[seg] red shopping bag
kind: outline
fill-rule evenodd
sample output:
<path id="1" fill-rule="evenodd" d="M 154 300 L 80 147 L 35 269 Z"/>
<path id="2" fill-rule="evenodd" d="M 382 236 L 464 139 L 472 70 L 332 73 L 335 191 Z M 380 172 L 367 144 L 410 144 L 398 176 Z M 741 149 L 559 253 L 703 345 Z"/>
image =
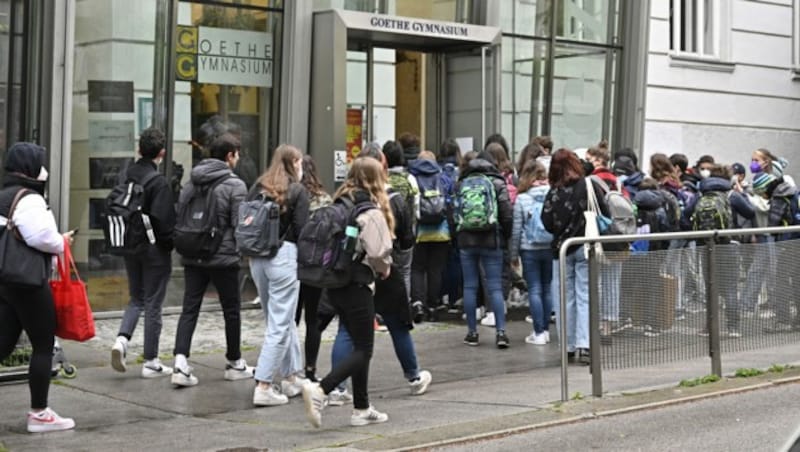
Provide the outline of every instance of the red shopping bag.
<path id="1" fill-rule="evenodd" d="M 95 337 L 95 326 L 92 312 L 89 303 L 85 284 L 81 280 L 73 259 L 68 241 L 64 240 L 64 256 L 58 256 L 58 279 L 49 281 L 55 306 L 56 316 L 56 328 L 55 335 L 61 338 L 83 342 Z M 71 276 L 73 270 L 77 279 L 73 280 Z"/>

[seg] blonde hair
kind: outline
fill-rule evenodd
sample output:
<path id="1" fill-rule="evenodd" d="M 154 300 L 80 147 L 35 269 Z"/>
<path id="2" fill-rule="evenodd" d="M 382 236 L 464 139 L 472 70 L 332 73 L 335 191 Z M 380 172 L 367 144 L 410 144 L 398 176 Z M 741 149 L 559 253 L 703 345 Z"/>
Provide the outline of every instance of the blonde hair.
<path id="1" fill-rule="evenodd" d="M 259 178 L 258 182 L 270 198 L 283 207 L 285 203 L 285 196 L 291 182 L 301 182 L 297 176 L 295 166 L 295 162 L 302 159 L 302 154 L 299 149 L 291 145 L 285 144 L 281 144 L 276 148 L 270 165 L 264 173 Z"/>
<path id="2" fill-rule="evenodd" d="M 390 231 L 394 231 L 395 222 L 394 218 L 386 191 L 386 176 L 381 163 L 373 158 L 363 157 L 359 157 L 354 160 L 349 171 L 347 178 L 334 195 L 334 200 L 346 196 L 352 200 L 356 191 L 366 191 L 369 195 L 371 200 L 376 203 L 382 212 L 386 221 Z"/>
<path id="3" fill-rule="evenodd" d="M 422 150 L 419 154 L 417 158 L 421 160 L 425 160 L 436 161 L 436 158 L 435 154 L 431 151 L 427 150 Z"/>

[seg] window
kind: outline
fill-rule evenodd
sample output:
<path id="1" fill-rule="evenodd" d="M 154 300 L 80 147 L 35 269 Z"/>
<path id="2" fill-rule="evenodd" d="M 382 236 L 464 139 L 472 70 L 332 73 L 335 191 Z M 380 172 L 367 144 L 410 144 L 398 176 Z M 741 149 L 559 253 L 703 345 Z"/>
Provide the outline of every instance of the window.
<path id="1" fill-rule="evenodd" d="M 720 0 L 670 0 L 670 41 L 672 50 L 681 53 L 688 53 L 711 57 L 720 57 Z"/>
<path id="2" fill-rule="evenodd" d="M 800 0 L 794 0 L 793 9 L 793 24 L 794 22 L 793 31 L 793 64 L 794 72 L 800 76 Z"/>

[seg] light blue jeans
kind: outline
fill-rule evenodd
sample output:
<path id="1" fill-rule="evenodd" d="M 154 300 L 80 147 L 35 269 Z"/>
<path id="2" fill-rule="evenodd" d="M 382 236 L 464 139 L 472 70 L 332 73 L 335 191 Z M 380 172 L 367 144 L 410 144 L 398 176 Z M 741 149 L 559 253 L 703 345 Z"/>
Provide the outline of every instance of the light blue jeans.
<path id="1" fill-rule="evenodd" d="M 622 262 L 609 262 L 600 265 L 600 318 L 605 321 L 619 321 L 620 295 L 620 286 L 622 267 Z"/>
<path id="2" fill-rule="evenodd" d="M 578 348 L 589 349 L 589 318 L 588 273 L 588 262 L 585 256 L 584 247 L 580 246 L 579 248 L 566 256 L 566 274 L 565 278 L 566 288 L 566 316 L 567 350 L 572 353 Z M 553 295 L 557 329 L 560 333 L 563 324 L 560 312 L 560 281 L 559 260 L 555 259 L 553 263 Z"/>
<path id="3" fill-rule="evenodd" d="M 300 283 L 297 278 L 297 249 L 295 243 L 285 242 L 273 259 L 253 258 L 250 263 L 251 274 L 257 287 L 266 321 L 266 330 L 256 369 L 255 380 L 271 383 L 276 370 L 282 378 L 301 372 L 303 365 L 300 343 L 294 319 L 298 301 Z"/>

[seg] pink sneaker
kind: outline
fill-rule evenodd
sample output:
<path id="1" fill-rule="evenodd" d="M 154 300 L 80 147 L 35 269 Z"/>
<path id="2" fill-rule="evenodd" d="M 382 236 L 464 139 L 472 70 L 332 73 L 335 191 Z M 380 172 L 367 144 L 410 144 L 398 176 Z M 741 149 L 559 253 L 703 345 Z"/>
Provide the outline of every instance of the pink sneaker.
<path id="1" fill-rule="evenodd" d="M 33 433 L 39 433 L 57 431 L 68 430 L 75 427 L 75 423 L 73 419 L 69 418 L 62 418 L 49 407 L 37 413 L 29 412 L 27 416 L 27 431 Z"/>

